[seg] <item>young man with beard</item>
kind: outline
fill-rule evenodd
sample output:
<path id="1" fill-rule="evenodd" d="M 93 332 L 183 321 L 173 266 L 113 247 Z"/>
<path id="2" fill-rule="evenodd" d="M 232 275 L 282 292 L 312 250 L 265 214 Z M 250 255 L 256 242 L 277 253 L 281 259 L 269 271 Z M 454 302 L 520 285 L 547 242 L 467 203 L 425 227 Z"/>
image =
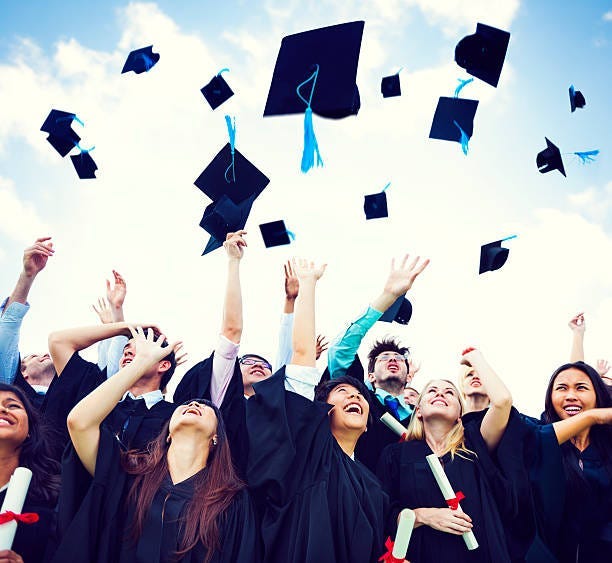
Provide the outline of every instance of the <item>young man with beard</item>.
<path id="1" fill-rule="evenodd" d="M 413 374 L 409 373 L 408 349 L 392 338 L 387 338 L 375 343 L 368 354 L 368 379 L 374 389 L 369 394 L 373 423 L 357 444 L 355 456 L 372 471 L 376 471 L 379 456 L 386 445 L 397 441 L 398 437 L 380 421 L 382 414 L 389 413 L 405 427 L 409 421 L 412 410 L 403 400 L 404 387 L 412 380 Z M 328 367 L 331 379 L 346 375 L 352 375 L 359 372 L 359 360 L 357 353 L 362 340 L 365 335 L 395 301 L 409 290 L 417 276 L 427 267 L 429 259 L 421 260 L 418 256 L 409 263 L 409 255 L 405 255 L 399 267 L 395 268 L 395 260 L 392 261 L 390 272 L 382 292 L 369 306 L 365 314 L 351 324 L 345 332 L 332 343 L 328 352 Z"/>

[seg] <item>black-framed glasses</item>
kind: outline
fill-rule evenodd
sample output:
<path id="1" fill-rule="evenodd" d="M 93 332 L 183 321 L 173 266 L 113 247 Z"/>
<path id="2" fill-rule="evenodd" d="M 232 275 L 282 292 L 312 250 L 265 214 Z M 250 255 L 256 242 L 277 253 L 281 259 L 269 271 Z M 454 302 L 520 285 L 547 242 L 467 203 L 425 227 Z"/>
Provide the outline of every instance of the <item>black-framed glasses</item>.
<path id="1" fill-rule="evenodd" d="M 249 366 L 260 365 L 265 368 L 271 371 L 272 367 L 270 363 L 265 360 L 253 357 L 242 357 L 239 361 L 242 365 Z"/>

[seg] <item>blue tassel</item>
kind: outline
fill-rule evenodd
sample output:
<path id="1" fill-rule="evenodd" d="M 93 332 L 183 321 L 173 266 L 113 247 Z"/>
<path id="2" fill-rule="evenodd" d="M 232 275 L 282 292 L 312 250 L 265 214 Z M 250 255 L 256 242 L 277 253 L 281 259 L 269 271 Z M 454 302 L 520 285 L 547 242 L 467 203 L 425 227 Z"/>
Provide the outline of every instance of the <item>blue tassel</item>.
<path id="1" fill-rule="evenodd" d="M 139 55 L 143 60 L 145 67 L 145 71 L 147 72 L 151 69 L 154 64 L 151 58 L 147 56 L 147 55 L 143 53 L 139 53 Z"/>
<path id="2" fill-rule="evenodd" d="M 85 126 L 84 122 L 80 119 L 78 118 L 76 114 L 72 114 L 71 116 L 66 116 L 56 119 L 56 123 L 58 123 L 62 121 L 66 121 L 68 120 L 75 121 L 84 127 Z"/>
<path id="3" fill-rule="evenodd" d="M 229 115 L 225 115 L 226 124 L 228 129 L 231 153 L 231 163 L 228 167 L 225 172 L 225 179 L 227 183 L 230 183 L 230 180 L 228 180 L 227 175 L 231 167 L 233 180 L 234 184 L 236 181 L 234 164 L 235 164 L 234 158 L 235 152 L 235 138 L 236 134 L 235 117 L 233 121 Z"/>
<path id="4" fill-rule="evenodd" d="M 80 152 L 81 154 L 86 153 L 88 153 L 95 149 L 95 146 L 93 146 L 87 149 L 82 148 L 78 142 L 75 142 L 74 145 Z"/>
<path id="5" fill-rule="evenodd" d="M 468 148 L 469 141 L 469 137 L 456 121 L 453 121 L 454 125 L 459 129 L 461 136 L 460 141 L 462 150 L 465 155 L 469 154 L 468 153 L 469 147 Z"/>
<path id="6" fill-rule="evenodd" d="M 308 172 L 315 164 L 315 154 L 316 156 L 316 167 L 323 166 L 323 162 L 321 158 L 316 137 L 313 129 L 312 110 L 310 106 L 305 109 L 304 124 L 304 145 L 301 164 L 301 169 L 303 173 Z"/>
<path id="7" fill-rule="evenodd" d="M 458 78 L 459 83 L 460 83 L 456 88 L 454 93 L 454 97 L 458 99 L 460 91 L 468 84 L 472 82 L 473 82 L 474 78 L 472 78 L 464 80 L 460 78 Z"/>
<path id="8" fill-rule="evenodd" d="M 388 182 L 382 190 L 382 192 L 384 192 L 388 189 L 391 184 L 391 182 Z"/>
<path id="9" fill-rule="evenodd" d="M 230 70 L 230 69 L 226 67 L 226 68 L 221 69 L 217 74 L 216 76 L 221 76 L 221 74 L 225 72 L 229 72 Z"/>
<path id="10" fill-rule="evenodd" d="M 577 156 L 581 159 L 582 164 L 586 164 L 590 162 L 594 162 L 595 161 L 595 157 L 599 154 L 600 150 L 592 150 L 590 151 L 574 152 L 573 154 Z"/>
<path id="11" fill-rule="evenodd" d="M 291 241 L 294 241 L 296 237 L 295 233 L 294 233 L 291 231 L 288 230 L 286 231 Z"/>

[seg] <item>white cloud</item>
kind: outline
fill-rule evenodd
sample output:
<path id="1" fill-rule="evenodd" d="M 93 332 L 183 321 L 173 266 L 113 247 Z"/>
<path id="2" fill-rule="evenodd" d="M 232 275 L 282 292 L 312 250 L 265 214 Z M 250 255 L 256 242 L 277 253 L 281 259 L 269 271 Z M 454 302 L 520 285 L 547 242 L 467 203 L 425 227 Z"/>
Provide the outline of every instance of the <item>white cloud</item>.
<path id="1" fill-rule="evenodd" d="M 607 11 L 609 12 L 604 13 L 602 17 L 603 21 L 612 21 L 612 11 Z"/>
<path id="2" fill-rule="evenodd" d="M 39 215 L 33 203 L 21 200 L 16 192 L 15 187 L 12 181 L 6 178 L 0 177 L 0 208 L 2 215 L 2 221 L 0 221 L 0 232 L 19 243 L 23 243 L 32 242 L 36 237 L 41 236 L 48 232 L 49 227 L 44 224 Z"/>
<path id="3" fill-rule="evenodd" d="M 590 187 L 581 192 L 567 195 L 569 202 L 579 211 L 596 223 L 601 223 L 608 218 L 610 209 L 612 209 L 612 181 L 606 184 L 603 188 Z"/>

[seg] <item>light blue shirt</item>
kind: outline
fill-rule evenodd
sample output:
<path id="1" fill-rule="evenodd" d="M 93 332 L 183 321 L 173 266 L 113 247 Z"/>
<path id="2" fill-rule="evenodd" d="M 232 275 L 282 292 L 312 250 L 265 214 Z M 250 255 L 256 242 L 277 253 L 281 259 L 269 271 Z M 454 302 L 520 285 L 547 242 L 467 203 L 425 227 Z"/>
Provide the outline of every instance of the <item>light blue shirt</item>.
<path id="1" fill-rule="evenodd" d="M 0 382 L 7 384 L 13 384 L 19 364 L 19 338 L 21 325 L 24 317 L 30 307 L 28 303 L 24 304 L 17 302 L 13 302 L 5 309 L 8 298 L 6 298 L 0 307 L 0 312 L 4 313 L 0 317 Z"/>
<path id="2" fill-rule="evenodd" d="M 97 364 L 101 371 L 106 368 L 107 379 L 111 377 L 119 371 L 119 367 L 120 361 L 123 355 L 123 351 L 129 340 L 126 336 L 120 335 L 99 342 L 98 347 L 98 359 Z"/>
<path id="3" fill-rule="evenodd" d="M 369 306 L 364 314 L 349 325 L 345 332 L 338 336 L 332 343 L 328 351 L 328 368 L 332 379 L 345 375 L 348 369 L 353 362 L 363 339 L 367 333 L 381 317 L 383 313 Z"/>
<path id="4" fill-rule="evenodd" d="M 292 357 L 292 334 L 294 314 L 292 313 L 283 313 L 281 319 L 279 334 L 278 350 L 276 364 L 273 371 L 277 371 L 286 365 L 290 364 Z"/>
<path id="5" fill-rule="evenodd" d="M 377 398 L 383 406 L 385 403 L 385 397 L 389 396 L 398 399 L 399 404 L 398 409 L 398 414 L 401 420 L 408 418 L 412 413 L 412 409 L 407 406 L 404 401 L 403 395 L 396 397 L 384 390 L 380 388 L 376 388 L 374 392 Z"/>

